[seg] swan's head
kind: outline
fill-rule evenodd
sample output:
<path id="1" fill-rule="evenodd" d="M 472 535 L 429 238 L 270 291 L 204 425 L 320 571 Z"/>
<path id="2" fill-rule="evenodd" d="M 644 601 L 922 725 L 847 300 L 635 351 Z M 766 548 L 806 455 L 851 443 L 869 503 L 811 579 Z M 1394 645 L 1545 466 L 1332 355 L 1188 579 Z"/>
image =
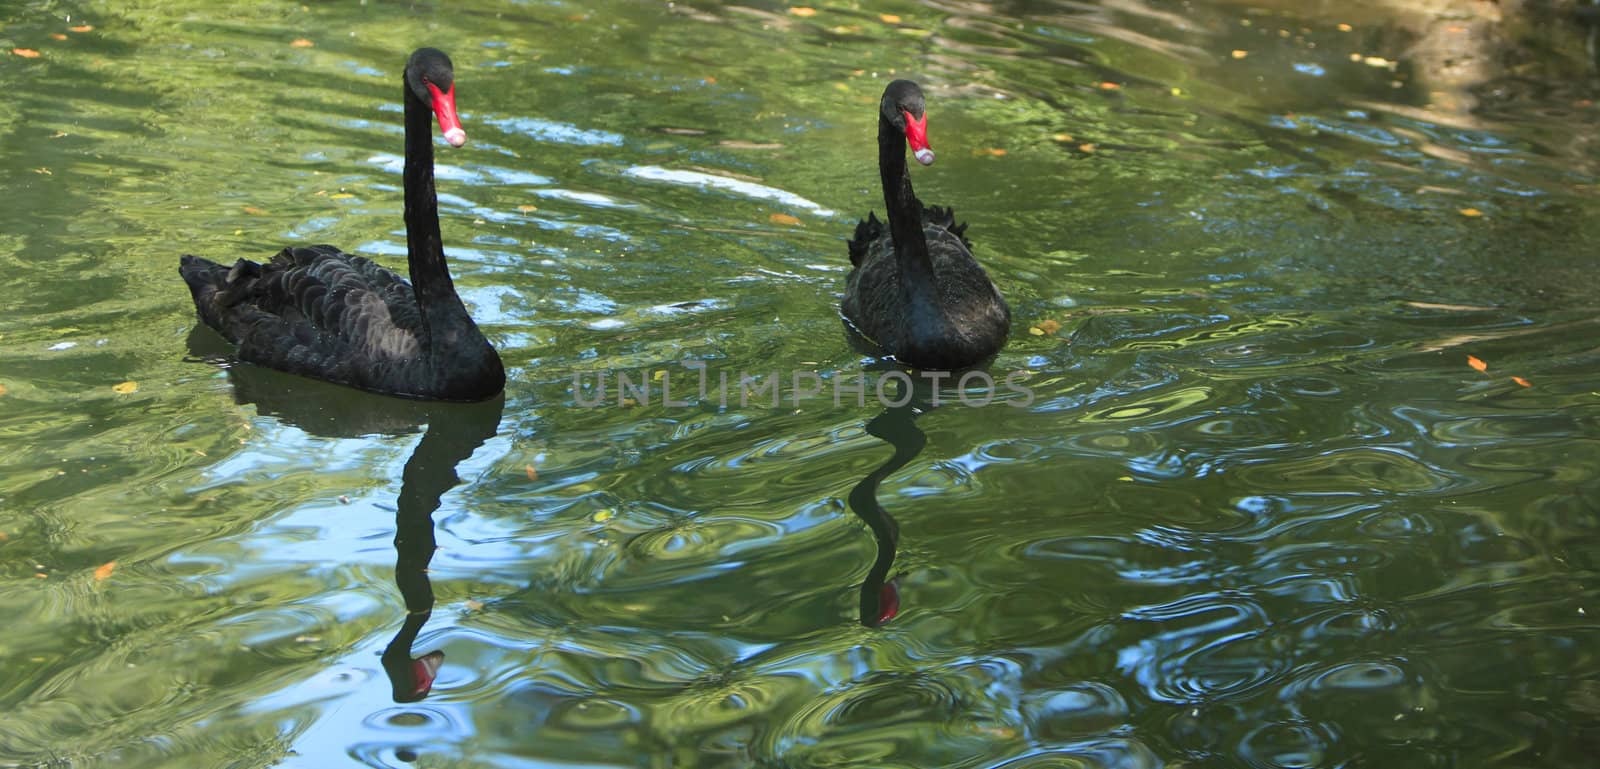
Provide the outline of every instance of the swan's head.
<path id="1" fill-rule="evenodd" d="M 455 148 L 464 145 L 466 136 L 456 111 L 452 63 L 446 54 L 434 48 L 420 48 L 413 53 L 407 63 L 405 74 L 406 83 L 416 97 L 433 109 L 445 139 Z"/>
<path id="2" fill-rule="evenodd" d="M 895 80 L 888 85 L 881 100 L 880 110 L 884 118 L 897 128 L 904 132 L 908 144 L 918 162 L 924 165 L 931 165 L 936 157 L 929 147 L 926 134 L 926 119 L 924 98 L 921 89 L 915 82 L 907 80 Z"/>

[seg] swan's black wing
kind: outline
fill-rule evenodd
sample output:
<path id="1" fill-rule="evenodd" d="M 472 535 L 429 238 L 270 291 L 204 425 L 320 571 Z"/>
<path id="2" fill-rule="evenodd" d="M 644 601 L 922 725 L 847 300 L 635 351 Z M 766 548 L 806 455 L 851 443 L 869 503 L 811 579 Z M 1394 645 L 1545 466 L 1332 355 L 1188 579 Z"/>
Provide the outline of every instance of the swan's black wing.
<path id="1" fill-rule="evenodd" d="M 229 268 L 192 256 L 183 256 L 180 272 L 190 287 L 200 319 L 239 346 L 239 359 L 298 374 L 379 390 L 392 388 L 373 385 L 374 376 L 385 371 L 392 378 L 394 369 L 418 358 L 421 351 L 421 315 L 409 283 L 365 258 L 348 255 L 329 245 L 286 248 L 265 265 L 241 259 Z"/>
<path id="2" fill-rule="evenodd" d="M 925 231 L 930 227 L 941 228 L 956 236 L 970 253 L 972 243 L 965 235 L 968 224 L 964 222 L 959 224 L 956 223 L 953 208 L 934 205 L 924 207 L 922 211 L 922 219 Z"/>
<path id="3" fill-rule="evenodd" d="M 875 214 L 870 211 L 868 218 L 859 222 L 852 237 L 847 246 L 852 265 L 859 267 L 864 259 L 876 249 L 882 248 L 890 243 L 891 236 L 886 223 L 876 219 Z M 970 254 L 972 243 L 965 235 L 967 222 L 956 224 L 953 209 L 934 205 L 922 207 L 922 223 L 932 245 L 932 241 L 940 239 L 935 230 L 943 230 L 955 236 Z"/>

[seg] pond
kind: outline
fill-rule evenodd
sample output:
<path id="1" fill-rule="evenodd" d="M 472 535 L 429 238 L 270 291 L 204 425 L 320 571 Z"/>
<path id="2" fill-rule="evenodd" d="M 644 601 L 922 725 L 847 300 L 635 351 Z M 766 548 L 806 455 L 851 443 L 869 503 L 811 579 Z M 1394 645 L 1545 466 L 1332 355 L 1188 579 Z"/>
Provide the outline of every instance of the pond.
<path id="1" fill-rule="evenodd" d="M 1595 77 L 1580 25 L 1520 16 L 1516 4 L 1158 0 L 931 0 L 862 4 L 547 2 L 356 3 L 22 0 L 0 10 L 0 625 L 0 767 L 1097 767 L 1576 766 L 1600 749 L 1600 345 Z M 426 44 L 452 55 L 467 146 L 436 145 L 443 235 L 459 292 L 507 364 L 506 394 L 484 405 L 429 405 L 361 393 L 231 362 L 227 343 L 197 323 L 177 258 L 266 259 L 285 245 L 329 243 L 402 269 L 400 78 L 407 53 Z M 898 376 L 850 344 L 838 313 L 854 221 L 881 206 L 874 135 L 879 94 L 897 76 L 923 84 L 937 163 L 911 172 L 923 200 L 952 206 L 1014 314 L 1008 346 L 967 386 Z"/>

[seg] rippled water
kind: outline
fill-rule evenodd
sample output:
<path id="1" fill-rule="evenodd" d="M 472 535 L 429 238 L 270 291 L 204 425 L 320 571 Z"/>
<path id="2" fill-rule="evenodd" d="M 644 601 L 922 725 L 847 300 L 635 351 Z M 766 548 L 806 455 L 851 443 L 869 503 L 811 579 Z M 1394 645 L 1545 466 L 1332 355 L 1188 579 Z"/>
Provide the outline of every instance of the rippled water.
<path id="1" fill-rule="evenodd" d="M 252 4 L 243 9 L 192 0 L 120 4 L 27 0 L 0 11 L 0 50 L 0 78 L 0 598 L 0 766 L 482 766 L 1085 767 L 1582 766 L 1600 745 L 1597 432 L 1594 91 L 1577 29 L 1546 28 L 1526 59 L 1477 86 L 1442 78 L 1429 36 L 1477 35 L 1485 21 L 1363 4 L 905 1 L 880 7 L 538 2 Z M 443 231 L 460 290 L 511 368 L 503 402 L 427 408 L 225 363 L 226 346 L 195 322 L 176 256 L 265 258 L 284 244 L 328 242 L 401 266 L 399 68 L 420 43 L 452 53 L 469 145 L 439 152 Z M 924 200 L 954 205 L 1016 315 L 990 391 L 908 389 L 849 347 L 836 311 L 853 219 L 882 204 L 873 174 L 875 102 L 890 76 L 915 76 L 927 92 L 937 164 L 913 177 Z M 740 375 L 782 377 L 781 405 L 737 396 Z M 616 373 L 652 383 L 651 397 L 618 401 Z M 815 374 L 823 394 L 794 400 L 794 371 Z M 867 397 L 831 394 L 865 372 Z"/>

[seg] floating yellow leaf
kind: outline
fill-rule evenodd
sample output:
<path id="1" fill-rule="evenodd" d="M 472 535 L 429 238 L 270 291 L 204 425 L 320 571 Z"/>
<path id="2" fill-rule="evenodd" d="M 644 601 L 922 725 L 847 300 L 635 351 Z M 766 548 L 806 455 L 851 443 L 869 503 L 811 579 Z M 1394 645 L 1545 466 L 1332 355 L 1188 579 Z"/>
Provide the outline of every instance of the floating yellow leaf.
<path id="1" fill-rule="evenodd" d="M 898 24 L 903 20 L 900 16 L 893 14 L 880 14 L 879 18 L 885 23 L 892 24 Z"/>
<path id="2" fill-rule="evenodd" d="M 1052 139 L 1055 141 L 1063 143 L 1070 143 L 1076 140 L 1074 138 L 1071 134 L 1064 133 L 1053 134 Z"/>
<path id="3" fill-rule="evenodd" d="M 67 39 L 67 35 L 60 33 L 52 33 L 48 36 L 54 40 L 63 41 Z"/>
<path id="4" fill-rule="evenodd" d="M 97 568 L 94 572 L 94 580 L 97 582 L 103 581 L 111 576 L 117 564 L 117 561 L 111 561 Z"/>
<path id="5" fill-rule="evenodd" d="M 35 572 L 34 577 L 40 579 L 44 579 L 48 578 L 48 574 L 41 572 Z"/>
<path id="6" fill-rule="evenodd" d="M 341 192 L 330 195 L 330 199 L 341 200 L 354 198 L 355 196 L 350 193 Z"/>
<path id="7" fill-rule="evenodd" d="M 1079 144 L 1078 148 L 1081 152 L 1088 153 L 1092 153 L 1096 151 L 1096 145 L 1092 143 Z"/>
<path id="8" fill-rule="evenodd" d="M 1531 383 L 1526 379 L 1522 377 L 1518 376 L 1513 376 L 1512 379 L 1514 382 L 1523 387 L 1531 387 Z"/>
<path id="9" fill-rule="evenodd" d="M 484 603 L 476 600 L 469 599 L 464 602 L 464 604 L 470 611 L 479 611 L 483 609 L 485 605 Z"/>
<path id="10" fill-rule="evenodd" d="M 1340 23 L 1337 25 L 1337 29 L 1342 32 L 1348 32 L 1352 31 L 1353 27 L 1349 24 L 1345 23 Z"/>
<path id="11" fill-rule="evenodd" d="M 85 24 L 81 25 L 75 26 L 67 28 L 72 32 L 79 33 L 92 31 L 94 28 L 92 25 Z"/>
<path id="12" fill-rule="evenodd" d="M 769 220 L 774 223 L 792 226 L 797 226 L 801 224 L 800 219 L 791 215 L 780 213 L 774 213 L 769 216 Z"/>
<path id="13" fill-rule="evenodd" d="M 1002 157 L 1007 154 L 1007 150 L 1000 148 L 986 148 L 979 150 L 979 154 L 995 157 Z"/>
<path id="14" fill-rule="evenodd" d="M 529 481 L 537 481 L 539 478 L 537 470 L 533 464 L 526 464 L 524 470 Z"/>
<path id="15" fill-rule="evenodd" d="M 1042 336 L 1046 334 L 1040 327 L 1035 326 L 1029 328 L 1029 334 L 1036 336 Z"/>
<path id="16" fill-rule="evenodd" d="M 610 510 L 600 510 L 593 514 L 592 519 L 598 523 L 602 523 L 614 517 L 614 512 Z"/>
<path id="17" fill-rule="evenodd" d="M 1118 83 L 1107 81 L 1103 81 L 1097 85 L 1102 90 L 1120 90 L 1122 86 Z"/>
<path id="18" fill-rule="evenodd" d="M 8 535 L 4 532 L 0 530 L 0 542 L 4 542 L 9 539 Z"/>
<path id="19" fill-rule="evenodd" d="M 518 205 L 517 208 L 518 211 L 526 212 L 530 212 L 537 211 L 538 207 L 534 205 L 528 204 Z"/>
<path id="20" fill-rule="evenodd" d="M 1053 319 L 1047 319 L 1037 324 L 1041 330 L 1048 334 L 1053 334 L 1060 330 L 1062 326 L 1059 322 Z"/>
<path id="21" fill-rule="evenodd" d="M 787 10 L 789 14 L 801 17 L 810 17 L 816 15 L 817 11 L 813 8 L 807 7 L 792 7 Z"/>
<path id="22" fill-rule="evenodd" d="M 5 395 L 8 391 L 6 387 L 2 384 L 0 384 L 0 396 Z"/>
<path id="23" fill-rule="evenodd" d="M 41 54 L 36 50 L 24 48 L 14 48 L 11 53 L 24 58 L 38 58 Z"/>
<path id="24" fill-rule="evenodd" d="M 1234 59 L 1245 59 L 1250 53 L 1246 50 L 1235 49 L 1231 51 L 1231 57 Z"/>
<path id="25" fill-rule="evenodd" d="M 314 46 L 314 43 L 308 39 L 300 38 L 301 39 L 296 39 L 290 42 L 290 47 L 297 48 L 309 48 Z"/>
<path id="26" fill-rule="evenodd" d="M 1468 365 L 1480 373 L 1485 372 L 1487 368 L 1487 364 L 1483 361 L 1469 354 L 1467 358 Z"/>
<path id="27" fill-rule="evenodd" d="M 242 209 L 245 213 L 258 216 L 267 214 L 266 210 L 253 206 L 243 206 Z"/>
<path id="28" fill-rule="evenodd" d="M 117 384 L 112 387 L 113 391 L 119 394 L 130 394 L 135 392 L 139 389 L 137 382 L 129 380 Z"/>
<path id="29" fill-rule="evenodd" d="M 1176 87 L 1172 87 L 1169 92 L 1173 97 L 1181 96 L 1183 92 L 1181 88 Z"/>
<path id="30" fill-rule="evenodd" d="M 1483 212 L 1475 208 L 1468 208 L 1459 209 L 1459 213 L 1463 216 L 1470 217 L 1479 217 L 1483 216 Z"/>

